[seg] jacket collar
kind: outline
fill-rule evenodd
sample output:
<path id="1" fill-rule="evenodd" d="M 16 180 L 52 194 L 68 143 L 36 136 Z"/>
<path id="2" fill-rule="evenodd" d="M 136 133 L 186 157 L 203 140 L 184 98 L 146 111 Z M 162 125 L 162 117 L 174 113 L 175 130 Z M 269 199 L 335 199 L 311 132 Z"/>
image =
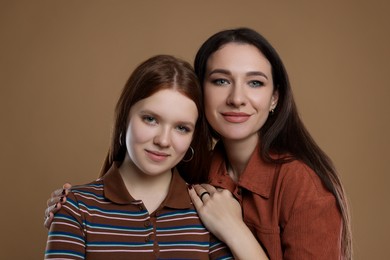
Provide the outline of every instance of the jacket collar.
<path id="1" fill-rule="evenodd" d="M 224 150 L 225 149 L 221 141 L 219 141 L 214 148 L 210 172 L 210 182 L 212 185 L 227 189 L 233 192 L 236 187 L 237 186 L 241 187 L 266 198 L 269 198 L 271 190 L 273 175 L 274 174 L 276 165 L 271 163 L 267 163 L 261 158 L 259 144 L 256 147 L 250 158 L 250 159 L 243 173 L 240 175 L 237 184 L 232 180 L 228 174 L 226 167 L 226 156 Z"/>

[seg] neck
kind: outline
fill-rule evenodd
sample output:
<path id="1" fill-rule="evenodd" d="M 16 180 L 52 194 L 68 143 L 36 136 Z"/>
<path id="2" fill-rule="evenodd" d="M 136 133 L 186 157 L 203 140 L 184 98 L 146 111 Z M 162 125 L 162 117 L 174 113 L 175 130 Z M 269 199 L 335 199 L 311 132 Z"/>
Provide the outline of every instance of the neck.
<path id="1" fill-rule="evenodd" d="M 227 157 L 227 169 L 229 174 L 233 180 L 237 181 L 239 177 L 245 169 L 249 161 L 251 156 L 257 145 L 259 141 L 258 135 L 254 135 L 246 139 L 240 140 L 222 139 Z"/>
<path id="2" fill-rule="evenodd" d="M 137 167 L 133 163 L 127 155 L 125 159 L 119 168 L 119 171 L 126 187 L 129 193 L 133 198 L 137 200 L 141 200 L 150 213 L 156 210 L 164 200 L 168 193 L 171 180 L 172 176 L 172 172 L 170 170 L 164 173 L 156 175 L 148 175 L 144 173 Z"/>

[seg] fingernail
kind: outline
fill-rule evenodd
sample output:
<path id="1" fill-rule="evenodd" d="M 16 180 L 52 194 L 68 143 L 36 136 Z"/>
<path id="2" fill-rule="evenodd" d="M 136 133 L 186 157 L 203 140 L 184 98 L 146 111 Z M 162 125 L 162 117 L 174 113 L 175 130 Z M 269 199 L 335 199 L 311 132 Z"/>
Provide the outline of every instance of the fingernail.
<path id="1" fill-rule="evenodd" d="M 193 186 L 192 184 L 187 184 L 188 189 L 191 190 L 192 190 Z"/>

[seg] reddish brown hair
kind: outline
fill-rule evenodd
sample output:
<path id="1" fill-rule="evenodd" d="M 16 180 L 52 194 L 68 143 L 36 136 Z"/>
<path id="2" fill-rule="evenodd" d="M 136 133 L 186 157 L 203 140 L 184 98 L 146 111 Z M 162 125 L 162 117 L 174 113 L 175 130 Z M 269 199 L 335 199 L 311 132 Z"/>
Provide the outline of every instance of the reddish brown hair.
<path id="1" fill-rule="evenodd" d="M 198 116 L 191 146 L 195 151 L 192 159 L 188 162 L 181 161 L 177 166 L 180 173 L 185 180 L 190 183 L 197 183 L 207 181 L 209 165 L 209 154 L 211 146 L 211 138 L 204 115 L 204 109 L 202 91 L 198 80 L 190 64 L 180 59 L 167 55 L 157 55 L 145 61 L 138 66 L 131 75 L 124 87 L 116 106 L 114 126 L 111 141 L 110 149 L 100 175 L 104 175 L 111 166 L 114 161 L 122 162 L 127 151 L 125 139 L 126 132 L 129 120 L 129 113 L 130 109 L 135 103 L 152 95 L 158 91 L 164 89 L 175 89 L 193 101 L 196 105 L 198 112 Z M 190 150 L 184 158 L 188 158 L 192 155 Z M 173 105 L 171 109 L 177 109 Z"/>

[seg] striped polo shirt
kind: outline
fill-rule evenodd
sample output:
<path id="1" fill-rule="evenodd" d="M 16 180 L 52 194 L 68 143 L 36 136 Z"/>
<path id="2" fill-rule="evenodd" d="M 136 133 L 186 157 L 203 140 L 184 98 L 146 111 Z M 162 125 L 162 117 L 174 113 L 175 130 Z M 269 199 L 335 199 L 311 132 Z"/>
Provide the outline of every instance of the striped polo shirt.
<path id="1" fill-rule="evenodd" d="M 200 220 L 188 194 L 186 183 L 176 171 L 173 173 L 168 195 L 156 211 L 151 214 L 147 211 L 142 201 L 133 199 L 128 192 L 115 163 L 105 176 L 91 183 L 73 188 L 67 197 L 67 201 L 55 216 L 49 232 L 45 254 L 45 259 L 89 259 L 93 260 L 126 259 L 233 259 L 227 247 L 206 230 Z"/>

